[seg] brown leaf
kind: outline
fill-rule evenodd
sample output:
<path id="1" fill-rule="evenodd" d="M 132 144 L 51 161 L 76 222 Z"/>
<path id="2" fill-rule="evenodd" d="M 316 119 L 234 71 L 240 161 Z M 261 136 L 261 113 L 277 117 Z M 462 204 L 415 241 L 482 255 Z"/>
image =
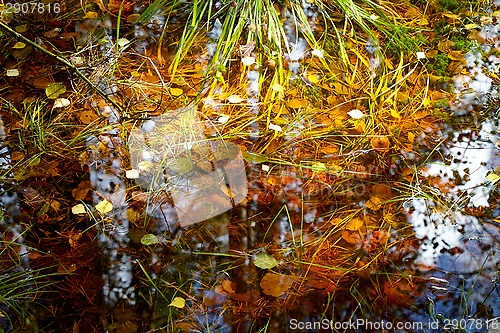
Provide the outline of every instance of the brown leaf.
<path id="1" fill-rule="evenodd" d="M 86 196 L 91 188 L 91 184 L 89 180 L 85 180 L 81 182 L 80 183 L 77 188 L 72 190 L 72 194 L 75 200 L 83 200 Z"/>
<path id="2" fill-rule="evenodd" d="M 294 278 L 290 276 L 276 274 L 274 273 L 267 273 L 260 282 L 260 286 L 264 294 L 273 296 L 278 297 L 282 295 L 290 288 L 294 281 Z"/>

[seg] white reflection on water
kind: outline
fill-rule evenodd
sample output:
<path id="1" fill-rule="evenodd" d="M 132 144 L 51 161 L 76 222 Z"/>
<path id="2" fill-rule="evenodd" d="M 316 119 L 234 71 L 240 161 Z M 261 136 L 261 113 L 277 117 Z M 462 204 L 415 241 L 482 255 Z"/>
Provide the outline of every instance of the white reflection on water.
<path id="1" fill-rule="evenodd" d="M 19 256 L 22 266 L 18 268 L 29 268 L 29 260 L 27 248 L 24 244 L 24 239 L 22 226 L 16 221 L 16 217 L 20 215 L 20 208 L 18 200 L 18 196 L 16 192 L 9 193 L 5 187 L 5 178 L 14 179 L 14 173 L 8 170 L 12 170 L 11 158 L 8 146 L 5 145 L 6 135 L 1 115 L 0 118 L 0 173 L 2 174 L 0 186 L 0 226 L 8 232 L 12 233 L 12 239 L 6 240 L 19 244 L 18 249 Z M 0 240 L 4 240 L 4 232 L 0 232 Z M 7 184 L 11 186 L 16 184 Z"/>
<path id="2" fill-rule="evenodd" d="M 500 165 L 498 157 L 498 149 L 494 143 L 498 141 L 497 126 L 493 119 L 488 119 L 476 125 L 476 129 L 456 130 L 448 135 L 448 141 L 441 146 L 441 154 L 447 159 L 428 163 L 422 175 L 426 177 L 436 177 L 443 184 L 440 190 L 436 187 L 435 191 L 449 203 L 449 208 L 441 207 L 430 199 L 413 199 L 406 203 L 407 207 L 414 210 L 407 219 L 414 227 L 417 236 L 422 242 L 417 262 L 431 266 L 438 258 L 441 250 L 447 250 L 460 245 L 464 230 L 468 233 L 481 227 L 474 216 L 468 216 L 459 212 L 466 207 L 489 207 L 488 200 L 494 187 L 486 180 L 486 176 Z M 463 116 L 479 110 L 483 105 L 497 96 L 499 92 L 491 79 L 483 73 L 493 71 L 499 73 L 498 67 L 491 64 L 499 64 L 498 58 L 490 56 L 485 60 L 477 47 L 470 50 L 464 57 L 469 74 L 456 75 L 453 79 L 456 94 L 456 98 L 450 109 L 456 117 Z M 481 33 L 488 34 L 493 33 L 497 34 L 497 28 L 487 26 L 481 28 Z M 480 47 L 490 47 L 489 43 Z"/>

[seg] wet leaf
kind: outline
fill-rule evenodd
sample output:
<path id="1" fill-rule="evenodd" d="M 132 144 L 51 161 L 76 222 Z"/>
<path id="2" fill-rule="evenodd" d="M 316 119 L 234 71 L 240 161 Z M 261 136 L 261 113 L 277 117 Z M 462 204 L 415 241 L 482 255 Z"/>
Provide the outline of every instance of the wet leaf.
<path id="1" fill-rule="evenodd" d="M 269 269 L 274 267 L 278 264 L 277 263 L 276 259 L 271 255 L 265 252 L 261 252 L 255 256 L 254 261 L 254 265 L 259 268 L 264 269 Z"/>
<path id="2" fill-rule="evenodd" d="M 272 130 L 279 132 L 282 132 L 282 130 L 281 126 L 274 124 L 271 123 L 269 126 L 269 129 Z"/>
<path id="3" fill-rule="evenodd" d="M 18 69 L 10 69 L 6 71 L 6 75 L 9 77 L 14 77 L 19 76 L 20 73 Z"/>
<path id="4" fill-rule="evenodd" d="M 294 109 L 307 107 L 308 103 L 307 100 L 295 98 L 293 98 L 287 102 L 287 106 Z"/>
<path id="5" fill-rule="evenodd" d="M 347 113 L 351 118 L 356 119 L 360 119 L 364 117 L 365 115 L 362 111 L 357 109 L 353 109 Z"/>
<path id="6" fill-rule="evenodd" d="M 17 60 L 21 60 L 25 58 L 31 52 L 33 48 L 31 45 L 28 45 L 28 46 L 18 49 L 14 49 L 12 53 L 12 54 Z"/>
<path id="7" fill-rule="evenodd" d="M 276 297 L 283 295 L 292 285 L 294 281 L 294 278 L 289 276 L 284 275 L 280 275 L 273 273 L 268 273 L 260 280 L 260 286 L 264 294 Z"/>
<path id="8" fill-rule="evenodd" d="M 382 201 L 379 197 L 375 197 L 375 196 L 371 198 L 365 203 L 366 207 L 367 207 L 372 210 L 375 211 L 379 210 L 382 206 Z"/>
<path id="9" fill-rule="evenodd" d="M 169 305 L 177 308 L 184 308 L 185 304 L 185 299 L 181 297 L 175 297 Z"/>
<path id="10" fill-rule="evenodd" d="M 320 162 L 314 162 L 311 167 L 311 171 L 312 170 L 316 172 L 323 172 L 327 170 L 327 166 L 324 163 Z"/>
<path id="11" fill-rule="evenodd" d="M 222 280 L 221 283 L 222 286 L 224 291 L 231 294 L 236 292 L 233 287 L 233 283 L 229 280 Z"/>
<path id="12" fill-rule="evenodd" d="M 238 95 L 232 95 L 227 98 L 227 99 L 230 103 L 237 104 L 235 103 L 240 103 L 246 100 L 247 99 L 245 99 Z"/>
<path id="13" fill-rule="evenodd" d="M 87 111 L 83 111 L 79 116 L 80 121 L 84 124 L 89 124 L 96 119 L 97 119 L 97 115 L 92 111 L 88 110 Z"/>
<path id="14" fill-rule="evenodd" d="M 324 54 L 322 50 L 318 49 L 314 49 L 311 53 L 311 55 L 315 56 L 319 58 L 324 58 Z"/>
<path id="15" fill-rule="evenodd" d="M 184 93 L 183 89 L 179 88 L 170 88 L 169 90 L 172 95 L 178 97 L 176 96 L 180 96 Z"/>
<path id="16" fill-rule="evenodd" d="M 22 33 L 26 32 L 27 30 L 27 26 L 23 24 L 23 25 L 16 26 L 15 29 L 17 32 Z"/>
<path id="17" fill-rule="evenodd" d="M 77 215 L 80 214 L 85 214 L 86 212 L 85 206 L 82 204 L 78 204 L 74 206 L 73 206 L 71 210 L 73 214 Z"/>
<path id="18" fill-rule="evenodd" d="M 126 178 L 130 179 L 134 179 L 139 178 L 139 171 L 135 169 L 130 169 L 132 170 L 126 170 Z"/>
<path id="19" fill-rule="evenodd" d="M 417 59 L 426 59 L 426 57 L 425 52 L 416 52 L 416 55 Z"/>
<path id="20" fill-rule="evenodd" d="M 252 65 L 256 63 L 254 62 L 256 62 L 254 57 L 245 57 L 241 59 L 241 62 L 244 63 L 242 64 L 246 66 L 250 66 Z"/>
<path id="21" fill-rule="evenodd" d="M 144 245 L 153 245 L 159 243 L 159 241 L 156 235 L 152 234 L 145 234 L 141 239 L 141 243 Z"/>
<path id="22" fill-rule="evenodd" d="M 345 227 L 347 230 L 351 230 L 354 231 L 358 230 L 363 226 L 364 222 L 364 221 L 358 218 L 353 218 L 347 223 Z"/>
<path id="23" fill-rule="evenodd" d="M 54 103 L 53 107 L 56 108 L 60 108 L 68 106 L 71 104 L 70 100 L 65 98 L 57 98 Z"/>
<path id="24" fill-rule="evenodd" d="M 16 42 L 16 43 L 13 47 L 13 49 L 22 49 L 26 47 L 26 44 L 22 42 Z"/>
<path id="25" fill-rule="evenodd" d="M 390 143 L 387 137 L 385 136 L 381 136 L 379 137 L 375 137 L 371 139 L 371 144 L 372 148 L 379 149 L 384 149 L 389 147 Z"/>
<path id="26" fill-rule="evenodd" d="M 98 212 L 102 214 L 105 214 L 110 212 L 113 210 L 113 206 L 110 202 L 105 199 L 101 201 L 95 206 L 95 207 Z"/>
<path id="27" fill-rule="evenodd" d="M 285 88 L 281 85 L 277 83 L 276 83 L 271 86 L 271 89 L 277 92 L 283 93 L 285 90 Z"/>
<path id="28" fill-rule="evenodd" d="M 59 95 L 60 95 L 66 92 L 66 88 L 63 84 L 59 83 L 54 83 L 52 84 L 51 84 L 45 88 L 45 92 L 47 96 L 47 98 L 51 99 L 55 99 L 59 97 Z"/>
<path id="29" fill-rule="evenodd" d="M 224 124 L 228 122 L 230 118 L 230 116 L 224 115 L 220 116 L 217 120 L 217 122 L 218 122 L 222 124 Z"/>
<path id="30" fill-rule="evenodd" d="M 489 181 L 494 184 L 497 184 L 500 180 L 500 175 L 497 174 L 493 172 L 490 172 L 485 178 Z"/>
<path id="31" fill-rule="evenodd" d="M 257 164 L 261 163 L 266 162 L 268 161 L 268 157 L 266 155 L 255 153 L 249 152 L 245 152 L 243 155 L 244 158 L 247 162 Z"/>
<path id="32" fill-rule="evenodd" d="M 173 171 L 180 174 L 184 174 L 190 172 L 193 168 L 193 164 L 191 159 L 187 157 L 177 157 L 170 162 L 169 168 Z"/>

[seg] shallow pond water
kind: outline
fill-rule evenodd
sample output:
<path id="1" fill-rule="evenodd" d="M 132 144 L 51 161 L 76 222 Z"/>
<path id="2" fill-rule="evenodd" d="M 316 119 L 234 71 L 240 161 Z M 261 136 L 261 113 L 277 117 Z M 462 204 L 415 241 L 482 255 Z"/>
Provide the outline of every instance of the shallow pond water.
<path id="1" fill-rule="evenodd" d="M 270 78 L 253 63 L 241 67 L 229 84 L 191 90 L 206 93 L 197 105 L 171 98 L 164 113 L 152 112 L 132 116 L 122 113 L 104 98 L 95 96 L 81 106 L 95 112 L 88 119 L 70 114 L 70 118 L 96 128 L 66 157 L 48 150 L 31 157 L 28 143 L 30 120 L 6 109 L 15 109 L 14 102 L 7 105 L 0 118 L 0 138 L 2 263 L 5 267 L 0 284 L 0 328 L 6 331 L 41 332 L 328 332 L 500 332 L 499 222 L 498 191 L 499 174 L 497 88 L 492 76 L 498 74 L 499 26 L 490 21 L 476 27 L 476 42 L 463 61 L 467 73 L 454 75 L 447 88 L 456 95 L 446 108 L 448 122 L 435 122 L 413 140 L 413 149 L 390 149 L 387 132 L 393 142 L 400 139 L 392 131 L 360 135 L 376 118 L 364 103 L 347 100 L 347 75 L 336 68 L 329 93 L 341 95 L 336 99 L 323 90 L 319 99 L 332 101 L 315 108 L 305 100 L 319 94 L 315 86 L 320 71 L 311 65 L 325 61 L 320 50 L 309 48 L 305 35 L 298 35 L 296 18 L 288 14 L 281 24 L 289 46 L 286 74 L 292 86 L 304 85 L 306 97 L 291 95 L 288 106 L 269 114 L 262 99 L 261 82 Z M 120 81 L 111 69 L 119 63 L 112 20 L 87 18 L 74 26 L 77 45 L 98 45 L 100 71 L 88 72 L 92 82 L 108 95 L 119 100 L 121 93 L 146 108 L 153 108 L 143 96 L 164 89 L 163 72 L 153 63 L 145 72 L 135 71 L 129 81 Z M 135 39 L 130 47 L 140 54 L 159 38 L 167 18 L 155 13 L 147 25 L 129 27 Z M 374 84 L 386 60 L 381 57 L 379 45 L 368 37 L 362 45 L 367 82 Z M 202 52 L 192 59 L 203 71 L 217 54 L 217 43 L 224 30 L 218 18 L 203 40 Z M 26 296 L 10 300 L 5 277 L 18 273 L 35 281 L 26 285 Z M 250 62 L 259 51 L 253 43 L 240 46 L 238 57 Z M 303 9 L 314 30 L 319 15 L 312 3 L 302 2 Z M 243 119 L 231 137 L 238 145 L 223 137 L 228 133 L 227 122 L 234 117 Z M 347 150 L 349 140 L 366 142 L 353 151 Z M 244 98 L 229 88 L 234 84 L 244 86 Z M 119 56 L 143 59 L 124 48 Z M 274 82 L 273 94 L 280 95 L 282 86 Z M 15 165 L 26 162 L 26 171 L 20 172 Z M 42 117 L 60 120 L 50 111 Z M 348 124 L 339 131 L 334 127 L 343 122 Z"/>

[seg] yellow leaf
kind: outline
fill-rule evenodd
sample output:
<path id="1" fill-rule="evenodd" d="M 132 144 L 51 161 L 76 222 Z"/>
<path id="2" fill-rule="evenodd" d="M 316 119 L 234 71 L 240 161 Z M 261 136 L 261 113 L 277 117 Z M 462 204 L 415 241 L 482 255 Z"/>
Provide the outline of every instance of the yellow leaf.
<path id="1" fill-rule="evenodd" d="M 85 18 L 94 19 L 98 17 L 99 16 L 97 12 L 90 11 L 86 13 Z"/>
<path id="2" fill-rule="evenodd" d="M 26 44 L 22 42 L 17 42 L 13 47 L 13 49 L 22 49 L 26 47 Z"/>
<path id="3" fill-rule="evenodd" d="M 307 75 L 307 79 L 312 83 L 315 84 L 319 83 L 319 79 L 317 74 L 313 73 L 311 73 Z"/>
<path id="4" fill-rule="evenodd" d="M 105 199 L 104 199 L 95 206 L 96 209 L 99 213 L 104 214 L 108 213 L 113 210 L 113 206 L 110 202 Z"/>
<path id="5" fill-rule="evenodd" d="M 183 308 L 185 305 L 185 300 L 181 297 L 175 297 L 169 305 L 177 308 Z"/>
<path id="6" fill-rule="evenodd" d="M 391 116 L 392 116 L 397 119 L 400 120 L 401 120 L 401 117 L 399 113 L 395 108 L 391 108 L 390 112 Z"/>
<path id="7" fill-rule="evenodd" d="M 169 90 L 171 94 L 172 95 L 178 97 L 176 96 L 181 96 L 184 92 L 181 88 L 170 88 Z"/>
<path id="8" fill-rule="evenodd" d="M 307 101 L 303 99 L 293 98 L 287 102 L 287 105 L 288 107 L 296 109 L 297 108 L 307 107 Z"/>
<path id="9" fill-rule="evenodd" d="M 487 180 L 494 184 L 498 183 L 500 180 L 500 176 L 497 174 L 493 172 L 490 172 L 486 177 Z"/>
<path id="10" fill-rule="evenodd" d="M 78 214 L 84 214 L 86 213 L 85 206 L 82 204 L 78 204 L 74 206 L 73 206 L 71 210 L 73 214 L 77 215 Z"/>
<path id="11" fill-rule="evenodd" d="M 238 95 L 232 95 L 227 98 L 227 99 L 229 102 L 234 104 L 243 102 L 244 100 L 245 102 L 245 99 Z"/>
<path id="12" fill-rule="evenodd" d="M 283 93 L 285 90 L 285 88 L 281 85 L 277 83 L 276 83 L 271 86 L 271 89 L 277 92 Z"/>
<path id="13" fill-rule="evenodd" d="M 345 227 L 347 230 L 351 230 L 354 231 L 359 230 L 362 226 L 364 222 L 363 221 L 363 220 L 356 218 L 354 218 L 350 221 L 349 221 Z"/>
<path id="14" fill-rule="evenodd" d="M 408 132 L 408 141 L 409 139 L 410 143 L 413 143 L 415 138 L 415 134 L 411 132 Z"/>
<path id="15" fill-rule="evenodd" d="M 372 197 L 365 203 L 366 207 L 374 211 L 375 211 L 379 210 L 382 206 L 382 201 L 380 198 L 376 197 Z"/>

